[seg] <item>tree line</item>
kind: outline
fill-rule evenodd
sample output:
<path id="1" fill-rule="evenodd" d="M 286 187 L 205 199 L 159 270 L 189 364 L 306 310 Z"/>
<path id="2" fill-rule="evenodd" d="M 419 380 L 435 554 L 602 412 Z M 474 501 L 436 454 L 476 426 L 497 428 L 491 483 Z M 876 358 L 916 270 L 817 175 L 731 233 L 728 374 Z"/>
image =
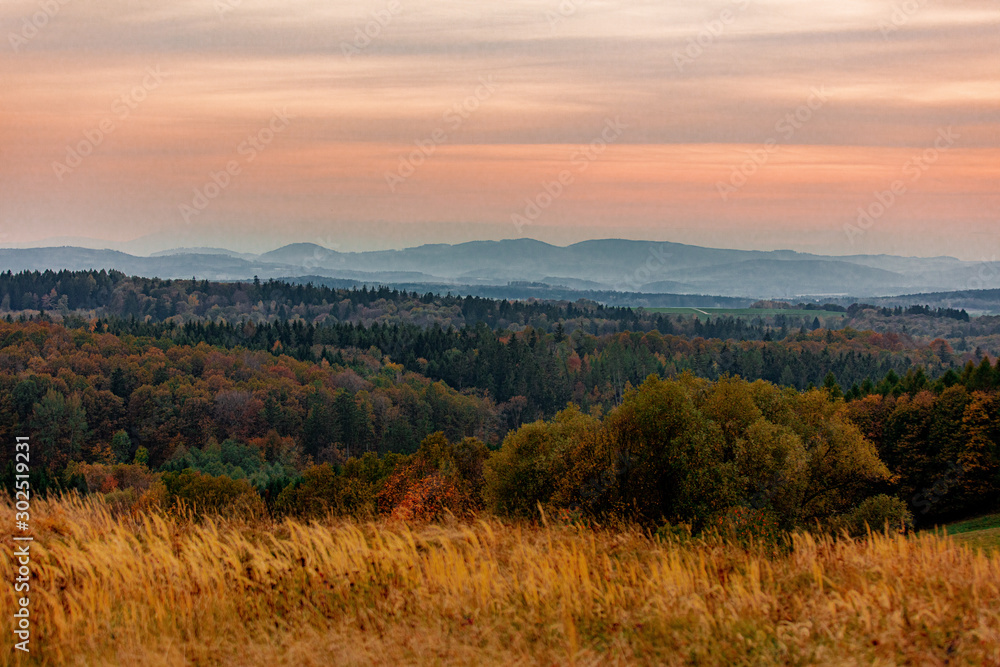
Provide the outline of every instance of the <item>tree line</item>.
<path id="1" fill-rule="evenodd" d="M 644 458 L 665 444 L 653 436 L 668 429 L 675 407 L 700 426 L 677 442 L 712 440 L 718 426 L 728 449 L 742 447 L 759 418 L 711 417 L 716 426 L 704 426 L 707 393 L 730 391 L 712 410 L 743 402 L 749 415 L 771 415 L 760 428 L 784 424 L 801 442 L 812 442 L 793 413 L 807 406 L 823 419 L 847 421 L 859 430 L 891 473 L 866 482 L 865 495 L 886 495 L 935 507 L 930 517 L 971 512 L 996 482 L 1000 367 L 985 359 L 936 374 L 953 354 L 944 340 L 926 348 L 906 349 L 904 337 L 852 331 L 815 331 L 774 343 L 691 340 L 650 331 L 607 335 L 494 332 L 481 323 L 471 330 L 411 329 L 397 325 L 314 327 L 297 321 L 273 325 L 197 323 L 182 327 L 123 321 L 96 321 L 75 329 L 44 321 L 0 323 L 0 439 L 8 449 L 16 433 L 32 434 L 35 471 L 55 483 L 78 484 L 89 475 L 110 492 L 138 473 L 131 466 L 148 466 L 196 488 L 212 482 L 189 480 L 192 474 L 243 480 L 273 504 L 289 486 L 300 487 L 310 466 L 329 464 L 324 479 L 342 492 L 342 471 L 367 469 L 376 499 L 394 464 L 416 454 L 433 433 L 470 451 L 508 450 L 510 466 L 532 459 L 538 428 L 570 448 L 580 434 L 558 435 L 566 421 L 599 430 L 605 415 L 625 415 L 622 407 L 665 392 L 668 408 L 654 406 L 615 423 L 646 439 Z M 632 474 L 632 454 L 619 458 L 631 440 L 617 435 L 615 449 L 601 449 L 604 465 L 573 473 L 581 486 L 556 505 L 569 512 L 586 506 L 592 487 Z M 719 361 L 741 368 L 752 358 L 762 374 L 782 358 L 813 361 L 818 388 L 800 391 L 777 382 L 737 380 Z M 714 506 L 697 499 L 678 500 L 684 512 L 666 511 L 675 501 L 642 511 L 642 515 L 709 520 L 752 487 L 738 486 Z M 844 392 L 829 364 L 837 358 L 843 369 L 889 366 L 889 372 L 876 383 L 868 379 Z M 637 500 L 632 491 L 593 503 L 594 512 L 616 511 Z M 480 503 L 491 497 L 474 485 L 440 486 L 438 479 L 420 493 L 444 489 L 463 499 L 476 487 Z M 536 472 L 532 483 L 555 489 L 561 471 Z M 864 498 L 856 495 L 830 509 L 831 516 L 852 512 Z M 710 455 L 711 468 L 734 461 L 730 449 Z M 388 354 L 394 341 L 401 351 L 417 351 L 431 358 Z M 291 350 L 309 350 L 310 358 L 298 359 L 283 350 L 284 340 Z M 659 481 L 641 484 L 681 484 L 674 476 L 686 463 Z M 527 478 L 513 476 L 509 490 L 529 488 Z M 260 345 L 220 345 L 214 336 L 238 342 L 259 340 Z M 583 452 L 568 448 L 559 456 L 582 462 Z M 944 483 L 933 477 L 944 469 L 954 471 Z M 554 465 L 543 448 L 537 465 Z M 10 464 L 4 482 L 14 482 Z M 692 489 L 712 480 L 698 478 Z"/>
<path id="2" fill-rule="evenodd" d="M 315 325 L 301 321 L 241 324 L 192 322 L 182 326 L 117 319 L 97 320 L 96 329 L 119 335 L 160 339 L 170 344 L 193 345 L 201 343 L 233 349 L 239 347 L 288 355 L 299 360 L 343 364 L 342 349 L 374 350 L 407 369 L 461 390 L 472 389 L 484 392 L 497 401 L 526 400 L 526 418 L 549 417 L 571 400 L 588 410 L 592 404 L 607 407 L 618 398 L 626 383 L 637 384 L 649 375 L 674 376 L 686 371 L 709 380 L 732 374 L 800 389 L 821 385 L 831 373 L 846 391 L 857 384 L 857 394 L 887 377 L 900 379 L 918 367 L 930 383 L 950 370 L 961 372 L 964 357 L 955 353 L 947 342 L 938 340 L 924 346 L 903 335 L 841 330 L 801 331 L 778 340 L 736 340 L 667 334 L 656 331 L 594 335 L 577 330 L 568 335 L 558 327 L 550 334 L 529 326 L 518 332 L 490 329 L 485 323 L 459 328 L 397 323 L 352 324 L 346 323 Z"/>

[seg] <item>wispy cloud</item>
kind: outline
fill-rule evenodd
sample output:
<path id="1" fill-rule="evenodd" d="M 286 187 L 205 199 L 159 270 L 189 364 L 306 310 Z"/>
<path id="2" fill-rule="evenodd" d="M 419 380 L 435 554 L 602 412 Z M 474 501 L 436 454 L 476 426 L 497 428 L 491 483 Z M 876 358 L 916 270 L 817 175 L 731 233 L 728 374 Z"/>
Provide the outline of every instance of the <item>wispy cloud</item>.
<path id="1" fill-rule="evenodd" d="M 223 13 L 206 1 L 65 0 L 31 40 L 0 58 L 0 78 L 5 84 L 0 127 L 0 223 L 13 241 L 78 233 L 81 226 L 100 229 L 107 238 L 135 235 L 137 226 L 169 228 L 192 183 L 202 184 L 239 142 L 276 108 L 289 108 L 295 125 L 199 221 L 207 229 L 254 219 L 280 221 L 310 239 L 315 225 L 363 221 L 497 224 L 539 189 L 538 181 L 608 118 L 627 114 L 629 129 L 582 186 L 558 200 L 544 222 L 615 237 L 619 232 L 661 238 L 701 225 L 703 243 L 747 244 L 762 234 L 787 233 L 790 245 L 812 249 L 819 238 L 837 252 L 842 219 L 866 200 L 901 150 L 923 147 L 936 127 L 956 126 L 963 144 L 865 240 L 873 253 L 899 244 L 899 229 L 934 229 L 935 219 L 976 229 L 996 222 L 982 212 L 996 209 L 997 158 L 1000 154 L 1000 92 L 995 61 L 1000 48 L 1000 9 L 993 0 L 920 4 L 887 38 L 882 27 L 895 10 L 884 0 L 807 3 L 794 0 L 716 0 L 700 3 L 585 0 L 553 26 L 558 0 L 521 0 L 482 4 L 403 0 L 363 50 L 345 59 L 342 46 L 387 8 L 387 1 L 231 0 Z M 384 175 L 403 150 L 441 125 L 441 108 L 465 95 L 486 75 L 503 90 L 457 128 L 399 197 L 386 192 Z M 735 157 L 774 135 L 774 121 L 820 85 L 830 96 L 823 109 L 729 202 L 719 202 L 714 183 L 730 174 Z M 108 116 L 110 105 L 153 65 L 170 76 L 64 183 L 51 183 L 52 163 L 65 158 L 65 148 Z M 672 57 L 729 8 L 737 16 L 694 61 L 679 71 Z M 0 4 L 0 29 L 14 35 L 38 10 L 38 2 L 17 0 Z M 908 252 L 936 252 L 937 241 L 907 236 Z"/>

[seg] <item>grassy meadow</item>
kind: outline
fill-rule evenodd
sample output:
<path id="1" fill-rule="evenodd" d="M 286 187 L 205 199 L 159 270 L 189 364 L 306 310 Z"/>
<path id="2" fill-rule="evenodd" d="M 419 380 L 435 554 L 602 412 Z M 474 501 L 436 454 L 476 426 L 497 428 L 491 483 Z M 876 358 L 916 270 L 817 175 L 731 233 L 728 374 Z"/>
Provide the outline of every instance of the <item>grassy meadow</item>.
<path id="1" fill-rule="evenodd" d="M 182 665 L 565 664 L 569 665 L 658 664 L 749 665 L 1000 664 L 1000 552 L 975 548 L 941 531 L 909 536 L 879 534 L 856 541 L 798 534 L 778 550 L 730 544 L 722 540 L 654 537 L 632 527 L 599 528 L 544 521 L 515 523 L 494 520 L 413 525 L 333 519 L 318 522 L 200 521 L 159 513 L 114 516 L 101 500 L 73 498 L 33 503 L 32 654 L 15 656 L 15 665 Z M 13 614 L 14 590 L 5 586 L 0 602 L 5 618 Z M 12 657 L 12 634 L 0 634 L 0 656 Z M 10 560 L 0 562 L 3 580 L 15 578 Z"/>
<path id="2" fill-rule="evenodd" d="M 947 535 L 953 535 L 956 542 L 977 548 L 1000 551 L 1000 513 L 949 524 L 942 529 Z"/>

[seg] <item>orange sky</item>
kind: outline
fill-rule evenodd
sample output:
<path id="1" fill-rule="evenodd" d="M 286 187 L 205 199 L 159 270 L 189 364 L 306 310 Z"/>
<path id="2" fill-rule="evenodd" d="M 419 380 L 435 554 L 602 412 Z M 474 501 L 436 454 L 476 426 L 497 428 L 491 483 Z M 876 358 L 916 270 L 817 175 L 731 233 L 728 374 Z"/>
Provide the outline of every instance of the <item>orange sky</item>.
<path id="1" fill-rule="evenodd" d="M 481 4 L 416 0 L 362 2 L 231 0 L 152 3 L 54 1 L 42 15 L 38 1 L 0 4 L 4 41 L 0 50 L 0 244 L 33 244 L 84 236 L 119 243 L 149 236 L 139 247 L 152 250 L 179 245 L 222 245 L 239 250 L 265 250 L 294 240 L 352 249 L 527 236 L 558 243 L 613 237 L 671 240 L 719 247 L 788 248 L 827 253 L 949 254 L 975 260 L 1000 256 L 1000 6 L 993 0 L 950 2 L 854 0 L 828 4 L 783 0 L 696 2 L 512 1 Z M 895 184 L 899 195 L 862 229 L 858 208 L 876 212 Z"/>

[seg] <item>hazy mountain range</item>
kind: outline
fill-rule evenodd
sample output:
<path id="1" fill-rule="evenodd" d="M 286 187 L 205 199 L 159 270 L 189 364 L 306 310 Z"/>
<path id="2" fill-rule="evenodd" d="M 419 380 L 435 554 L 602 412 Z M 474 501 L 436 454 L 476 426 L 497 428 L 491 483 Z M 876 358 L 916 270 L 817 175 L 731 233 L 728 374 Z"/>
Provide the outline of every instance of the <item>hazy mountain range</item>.
<path id="1" fill-rule="evenodd" d="M 784 250 L 756 251 L 718 249 L 672 243 L 619 240 L 591 240 L 563 247 L 528 239 L 497 241 L 476 241 L 456 245 L 430 244 L 406 249 L 343 253 L 310 243 L 295 243 L 258 255 L 213 248 L 179 248 L 144 257 L 114 250 L 99 250 L 72 246 L 0 249 L 0 270 L 117 269 L 131 275 L 222 280 L 237 280 L 315 276 L 368 283 L 449 286 L 501 286 L 530 283 L 572 290 L 715 295 L 755 298 L 816 298 L 839 296 L 876 297 L 915 293 L 1000 288 L 1000 262 L 965 262 L 949 257 L 918 258 L 881 255 L 825 256 Z"/>

